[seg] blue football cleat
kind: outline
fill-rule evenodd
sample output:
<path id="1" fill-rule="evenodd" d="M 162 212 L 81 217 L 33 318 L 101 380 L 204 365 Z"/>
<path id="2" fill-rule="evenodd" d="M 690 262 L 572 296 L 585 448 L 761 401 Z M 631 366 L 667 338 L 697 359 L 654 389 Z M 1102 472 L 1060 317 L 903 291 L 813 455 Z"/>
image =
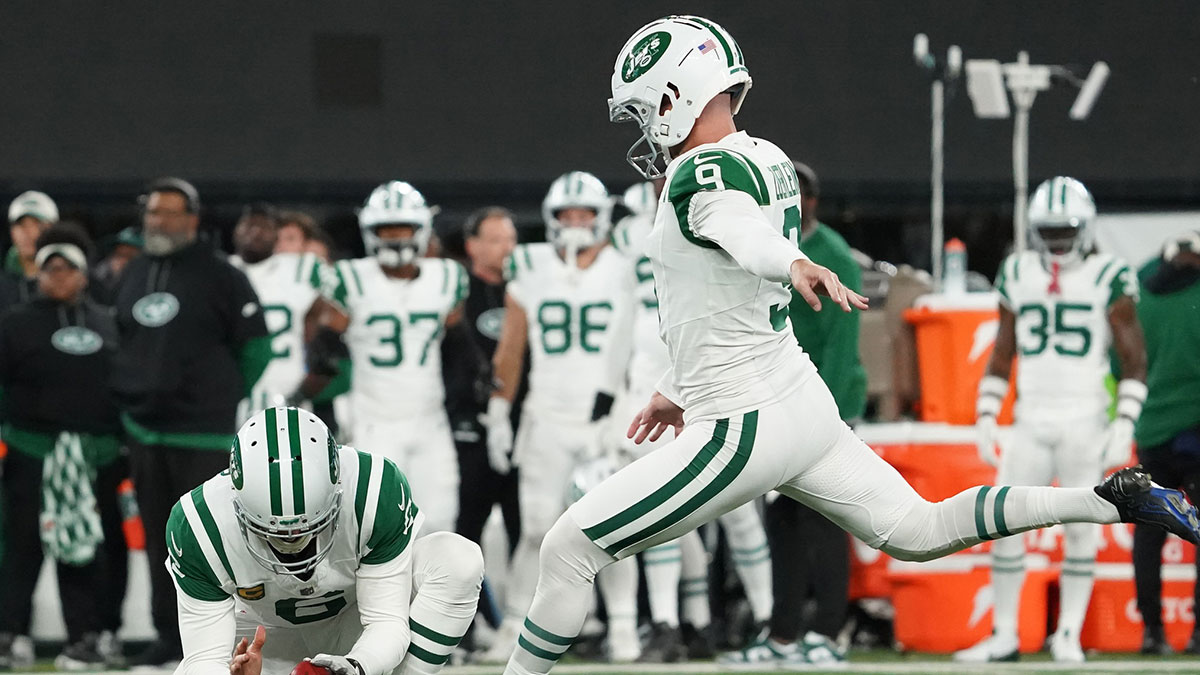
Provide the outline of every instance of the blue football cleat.
<path id="1" fill-rule="evenodd" d="M 1154 525 L 1165 529 L 1194 544 L 1200 545 L 1200 514 L 1181 491 L 1162 487 L 1152 482 L 1150 475 L 1139 466 L 1123 468 L 1114 473 L 1094 489 L 1097 494 L 1116 506 L 1122 521 Z"/>

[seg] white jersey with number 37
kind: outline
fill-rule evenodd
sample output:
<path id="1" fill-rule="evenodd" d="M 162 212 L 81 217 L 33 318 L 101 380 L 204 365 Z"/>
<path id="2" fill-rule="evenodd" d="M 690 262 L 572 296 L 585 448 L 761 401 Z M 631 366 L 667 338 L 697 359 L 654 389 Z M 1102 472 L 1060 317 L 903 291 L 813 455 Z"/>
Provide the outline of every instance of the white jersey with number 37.
<path id="1" fill-rule="evenodd" d="M 441 342 L 447 317 L 464 299 L 468 290 L 467 274 L 455 260 L 424 258 L 417 261 L 420 272 L 415 279 L 388 278 L 374 257 L 340 261 L 334 266 L 335 274 L 325 295 L 348 311 L 352 321 L 344 336 L 352 360 L 352 382 L 350 396 L 356 421 L 383 421 L 443 414 L 444 388 L 441 372 Z"/>
<path id="2" fill-rule="evenodd" d="M 1064 408 L 1082 415 L 1104 413 L 1111 400 L 1105 381 L 1111 370 L 1110 351 L 1112 336 L 1107 314 L 1111 305 L 1122 297 L 1137 298 L 1137 281 L 1132 269 L 1121 259 L 1102 253 L 1089 255 L 1082 262 L 1060 270 L 1056 280 L 1037 252 L 1026 251 L 1006 257 L 996 280 L 996 287 L 1005 305 L 1016 315 L 1018 419 L 1050 414 L 1061 417 Z"/>

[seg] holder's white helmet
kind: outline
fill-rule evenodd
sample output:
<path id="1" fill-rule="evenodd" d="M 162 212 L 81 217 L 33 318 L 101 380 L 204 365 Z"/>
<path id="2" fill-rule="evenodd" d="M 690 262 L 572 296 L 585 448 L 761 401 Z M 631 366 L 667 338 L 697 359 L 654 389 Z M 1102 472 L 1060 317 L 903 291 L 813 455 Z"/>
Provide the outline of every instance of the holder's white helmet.
<path id="1" fill-rule="evenodd" d="M 1041 253 L 1046 260 L 1065 265 L 1080 261 L 1091 247 L 1091 225 L 1096 215 L 1096 208 L 1092 196 L 1082 183 L 1070 177 L 1058 176 L 1045 181 L 1038 186 L 1030 200 L 1028 211 L 1029 237 L 1033 247 Z"/>
<path id="2" fill-rule="evenodd" d="M 663 175 L 666 166 L 658 164 L 662 151 L 678 145 L 689 135 L 696 119 L 713 98 L 724 92 L 732 93 L 732 113 L 737 113 L 752 82 L 740 49 L 730 34 L 714 22 L 700 17 L 683 15 L 667 17 L 650 23 L 635 32 L 619 53 L 611 80 L 612 96 L 609 100 L 610 119 L 614 122 L 636 121 L 643 135 L 627 152 L 627 161 L 644 176 L 650 179 Z M 664 110 L 664 98 L 671 103 L 670 110 Z"/>
<path id="3" fill-rule="evenodd" d="M 274 407 L 260 411 L 245 422 L 235 438 L 231 451 L 229 472 L 233 487 L 233 509 L 249 552 L 263 566 L 276 574 L 299 575 L 311 571 L 330 552 L 341 508 L 342 493 L 338 447 L 324 424 L 312 413 L 293 407 Z"/>
<path id="4" fill-rule="evenodd" d="M 438 209 L 428 205 L 422 194 L 407 182 L 393 180 L 376 187 L 358 213 L 359 222 L 367 254 L 376 257 L 384 267 L 400 267 L 409 264 L 426 253 L 432 232 L 432 220 Z M 414 228 L 413 236 L 404 240 L 386 241 L 379 238 L 374 230 L 382 225 L 408 225 Z"/>
<path id="5" fill-rule="evenodd" d="M 561 176 L 552 183 L 542 205 L 542 213 L 546 228 L 546 239 L 558 248 L 578 250 L 585 249 L 605 241 L 611 228 L 612 201 L 607 190 L 601 181 L 592 174 L 581 171 L 572 171 Z M 567 227 L 559 219 L 558 214 L 566 208 L 581 208 L 593 210 L 597 216 L 591 228 Z"/>

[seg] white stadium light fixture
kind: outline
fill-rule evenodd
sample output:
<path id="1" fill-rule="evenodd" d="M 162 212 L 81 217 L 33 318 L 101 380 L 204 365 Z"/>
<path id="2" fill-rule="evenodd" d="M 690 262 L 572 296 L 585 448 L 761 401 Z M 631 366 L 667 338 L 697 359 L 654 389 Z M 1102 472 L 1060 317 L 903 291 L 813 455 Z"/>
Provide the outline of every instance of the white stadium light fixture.
<path id="1" fill-rule="evenodd" d="M 1005 87 L 1002 66 L 997 59 L 971 59 L 966 62 L 967 88 L 976 116 L 985 119 L 1001 119 L 1010 117 L 1010 110 L 1007 91 Z"/>
<path id="2" fill-rule="evenodd" d="M 1094 105 L 1105 85 L 1111 70 L 1104 61 L 1098 61 L 1093 66 L 1087 78 L 1084 82 L 1076 99 L 1070 110 L 1069 115 L 1072 120 L 1081 121 L 1087 119 Z"/>

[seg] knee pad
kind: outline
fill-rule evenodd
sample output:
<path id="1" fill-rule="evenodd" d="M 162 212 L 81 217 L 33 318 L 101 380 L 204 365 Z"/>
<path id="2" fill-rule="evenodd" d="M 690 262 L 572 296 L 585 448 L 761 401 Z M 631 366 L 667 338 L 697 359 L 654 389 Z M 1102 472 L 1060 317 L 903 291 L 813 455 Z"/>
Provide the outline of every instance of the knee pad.
<path id="1" fill-rule="evenodd" d="M 479 589 L 484 573 L 484 562 L 482 552 L 478 545 L 457 534 L 449 532 L 436 532 L 421 538 L 425 554 L 433 561 L 440 577 L 453 585 Z"/>
<path id="2" fill-rule="evenodd" d="M 573 581 L 584 581 L 591 583 L 600 569 L 610 564 L 616 560 L 588 538 L 569 516 L 564 514 L 557 521 L 543 539 L 539 559 L 542 578 L 565 577 Z"/>

